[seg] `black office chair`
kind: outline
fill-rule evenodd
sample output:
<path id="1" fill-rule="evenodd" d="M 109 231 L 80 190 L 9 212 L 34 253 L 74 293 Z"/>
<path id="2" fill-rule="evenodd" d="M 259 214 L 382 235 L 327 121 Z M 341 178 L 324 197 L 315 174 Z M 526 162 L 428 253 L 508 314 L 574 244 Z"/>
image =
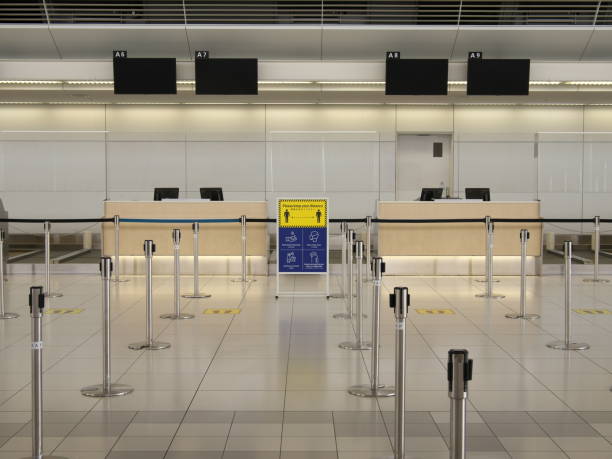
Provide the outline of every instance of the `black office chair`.
<path id="1" fill-rule="evenodd" d="M 154 201 L 160 201 L 164 199 L 178 199 L 179 195 L 179 188 L 154 188 Z"/>
<path id="2" fill-rule="evenodd" d="M 201 199 L 208 199 L 211 201 L 222 201 L 224 200 L 223 195 L 222 188 L 218 187 L 214 188 L 200 188 L 200 195 Z"/>
<path id="3" fill-rule="evenodd" d="M 466 199 L 476 199 L 484 201 L 490 201 L 490 188 L 465 188 L 465 195 Z"/>
<path id="4" fill-rule="evenodd" d="M 441 199 L 443 194 L 443 188 L 422 188 L 420 199 L 420 201 L 432 201 L 435 199 Z"/>

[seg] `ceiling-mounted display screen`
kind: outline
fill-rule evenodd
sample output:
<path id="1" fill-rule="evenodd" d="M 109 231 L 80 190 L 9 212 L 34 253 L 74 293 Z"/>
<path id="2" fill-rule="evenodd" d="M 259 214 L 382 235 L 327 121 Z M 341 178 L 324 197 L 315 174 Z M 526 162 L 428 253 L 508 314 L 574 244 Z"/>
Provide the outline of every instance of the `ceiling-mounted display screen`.
<path id="1" fill-rule="evenodd" d="M 530 59 L 468 59 L 468 68 L 467 95 L 529 95 Z"/>
<path id="2" fill-rule="evenodd" d="M 249 58 L 240 59 L 220 58 L 207 58 L 205 59 L 196 59 L 195 64 L 196 86 L 196 94 L 201 95 L 258 95 L 258 60 Z"/>
<path id="3" fill-rule="evenodd" d="M 386 78 L 385 95 L 447 95 L 448 91 L 448 60 L 440 59 L 388 59 L 386 63 Z"/>
<path id="4" fill-rule="evenodd" d="M 176 58 L 118 58 L 113 60 L 114 82 L 114 94 L 176 94 Z"/>

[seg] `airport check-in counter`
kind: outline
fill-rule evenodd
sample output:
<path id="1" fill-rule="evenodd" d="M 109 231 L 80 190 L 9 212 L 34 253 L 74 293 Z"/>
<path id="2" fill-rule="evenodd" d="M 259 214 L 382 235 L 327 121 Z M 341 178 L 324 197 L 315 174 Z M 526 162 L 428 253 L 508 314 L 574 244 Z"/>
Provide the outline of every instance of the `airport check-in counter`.
<path id="1" fill-rule="evenodd" d="M 484 258 L 486 246 L 486 232 L 484 223 L 381 223 L 378 227 L 378 255 L 385 258 L 387 274 L 423 275 L 483 275 L 485 270 Z M 522 202 L 509 202 L 453 200 L 440 200 L 432 202 L 414 201 L 405 202 L 395 201 L 379 201 L 377 216 L 382 219 L 471 219 L 489 216 L 493 218 L 518 218 L 535 219 L 540 218 L 540 203 L 536 201 Z M 520 229 L 527 228 L 531 235 L 527 246 L 527 264 L 529 273 L 533 274 L 542 249 L 542 225 L 538 223 L 500 223 L 494 225 L 494 274 L 517 275 L 520 271 Z"/>
<path id="2" fill-rule="evenodd" d="M 180 252 L 181 256 L 181 271 L 185 274 L 193 272 L 193 235 L 191 223 L 168 223 L 122 222 L 120 226 L 120 241 L 121 269 L 123 274 L 144 274 L 143 242 L 148 239 L 153 240 L 156 246 L 153 268 L 156 274 L 172 274 L 172 261 L 173 247 L 171 234 L 174 227 L 181 230 Z M 166 200 L 164 201 L 105 201 L 104 206 L 104 216 L 108 218 L 118 215 L 123 219 L 239 219 L 242 214 L 250 218 L 267 218 L 267 202 Z M 221 223 L 200 223 L 199 248 L 201 274 L 239 274 L 241 270 L 241 228 L 239 222 L 225 222 Z M 248 273 L 258 275 L 267 275 L 269 247 L 269 238 L 266 223 L 247 223 L 247 253 Z M 114 223 L 103 223 L 103 251 L 105 256 L 114 256 Z"/>

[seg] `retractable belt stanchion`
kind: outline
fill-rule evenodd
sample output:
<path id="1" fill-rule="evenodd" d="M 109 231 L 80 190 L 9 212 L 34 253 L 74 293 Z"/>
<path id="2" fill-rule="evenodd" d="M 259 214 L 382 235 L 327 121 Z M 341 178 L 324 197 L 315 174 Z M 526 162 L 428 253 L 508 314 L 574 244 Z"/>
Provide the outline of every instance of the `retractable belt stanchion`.
<path id="1" fill-rule="evenodd" d="M 341 221 L 339 225 L 340 225 L 341 244 L 341 277 L 340 288 L 341 292 L 338 294 L 333 294 L 329 297 L 334 298 L 344 298 L 346 294 L 346 287 L 345 282 L 346 268 L 345 264 L 346 250 L 346 234 L 345 236 L 347 222 Z M 344 318 L 339 316 L 344 314 L 336 314 L 332 317 L 337 318 Z"/>
<path id="2" fill-rule="evenodd" d="M 170 343 L 155 341 L 153 339 L 153 320 L 152 289 L 152 262 L 153 254 L 155 251 L 155 245 L 152 240 L 145 240 L 144 245 L 144 249 L 146 265 L 146 340 L 128 345 L 131 350 L 140 350 L 144 349 L 151 350 L 159 350 L 171 347 Z"/>
<path id="3" fill-rule="evenodd" d="M 371 253 L 371 243 L 372 221 L 372 217 L 367 215 L 366 220 L 366 243 L 365 241 L 366 249 L 366 255 L 365 253 L 366 261 L 366 265 L 370 268 L 372 260 Z M 370 279 L 373 273 L 367 270 L 366 274 L 368 279 Z"/>
<path id="4" fill-rule="evenodd" d="M 356 317 L 356 342 L 343 342 L 339 344 L 339 347 L 349 350 L 366 350 L 371 349 L 370 343 L 364 342 L 363 339 L 363 261 L 363 250 L 364 246 L 363 241 L 355 241 L 355 259 L 357 267 L 356 300 L 356 309 L 355 313 Z"/>
<path id="5" fill-rule="evenodd" d="M 5 286 L 4 263 L 4 249 L 5 233 L 3 229 L 0 229 L 0 320 L 7 319 L 11 319 L 18 318 L 20 314 L 6 312 L 5 307 Z"/>
<path id="6" fill-rule="evenodd" d="M 29 298 L 30 315 L 32 319 L 31 330 L 31 370 L 32 374 L 31 391 L 32 421 L 32 455 L 25 459 L 31 458 L 36 459 L 66 459 L 58 456 L 53 456 L 43 455 L 43 348 L 42 321 L 44 306 L 45 304 L 43 287 L 38 286 L 30 287 Z"/>
<path id="7" fill-rule="evenodd" d="M 174 313 L 162 314 L 159 318 L 177 320 L 188 319 L 192 319 L 195 317 L 193 314 L 181 313 L 180 277 L 180 247 L 181 233 L 180 229 L 172 229 L 172 239 L 174 251 Z"/>
<path id="8" fill-rule="evenodd" d="M 199 238 L 200 226 L 199 222 L 195 222 L 192 224 L 193 236 L 193 290 L 194 290 L 192 294 L 187 294 L 181 295 L 185 298 L 207 298 L 212 296 L 206 293 L 200 293 L 199 286 Z"/>
<path id="9" fill-rule="evenodd" d="M 455 350 L 451 349 L 448 353 L 447 375 L 448 383 L 448 394 L 450 401 L 450 436 L 449 459 L 466 459 L 466 446 L 465 442 L 466 432 L 466 405 L 468 390 L 468 381 L 472 380 L 473 361 L 468 358 L 468 350 Z"/>
<path id="10" fill-rule="evenodd" d="M 493 258 L 494 236 L 494 226 L 490 216 L 485 216 L 486 236 L 486 257 L 485 262 L 486 280 L 485 278 L 486 286 L 486 293 L 474 295 L 477 297 L 488 298 L 504 298 L 504 295 L 497 294 L 493 294 L 493 282 L 495 282 L 493 278 Z"/>
<path id="11" fill-rule="evenodd" d="M 352 311 L 349 293 L 349 285 L 350 281 L 348 279 L 349 261 L 348 263 L 350 246 L 348 240 L 348 224 L 345 222 L 341 222 L 340 225 L 342 237 L 342 277 L 341 281 L 342 289 L 342 294 L 340 297 L 345 299 L 346 307 L 346 312 L 342 313 L 337 313 L 332 316 L 333 318 L 348 319 L 352 319 Z"/>
<path id="12" fill-rule="evenodd" d="M 395 390 L 392 388 L 387 388 L 383 385 L 379 384 L 379 352 L 380 346 L 379 342 L 380 330 L 380 298 L 382 279 L 382 275 L 385 270 L 385 265 L 381 257 L 376 257 L 372 259 L 373 282 L 372 321 L 372 343 L 371 366 L 370 370 L 371 374 L 371 381 L 370 385 L 361 385 L 353 386 L 348 389 L 349 394 L 364 397 L 387 397 L 395 395 Z"/>
<path id="13" fill-rule="evenodd" d="M 81 389 L 82 395 L 92 397 L 109 397 L 126 395 L 133 392 L 133 388 L 127 385 L 111 383 L 111 326 L 110 303 L 110 285 L 113 268 L 113 264 L 110 257 L 102 257 L 100 261 L 100 267 L 102 282 L 102 292 L 103 306 L 102 311 L 103 333 L 103 379 L 102 384 L 90 386 Z"/>
<path id="14" fill-rule="evenodd" d="M 509 313 L 505 315 L 506 318 L 515 319 L 536 319 L 540 317 L 538 314 L 530 314 L 526 313 L 526 265 L 527 243 L 530 236 L 528 229 L 521 229 L 520 232 L 521 254 L 520 267 L 521 271 L 520 278 L 520 313 Z"/>
<path id="15" fill-rule="evenodd" d="M 348 319 L 352 319 L 354 315 L 355 288 L 354 269 L 354 257 L 355 235 L 355 231 L 348 228 L 347 235 L 347 308 L 350 318 Z"/>
<path id="16" fill-rule="evenodd" d="M 593 278 L 586 279 L 582 280 L 585 282 L 600 283 L 606 283 L 610 282 L 606 279 L 599 279 L 599 257 L 601 248 L 600 247 L 600 216 L 594 216 L 594 230 L 593 234 L 594 244 L 594 257 L 593 266 L 594 270 L 593 274 Z"/>
<path id="17" fill-rule="evenodd" d="M 394 293 L 390 295 L 390 307 L 394 309 L 395 321 L 395 388 L 396 392 L 395 405 L 395 422 L 394 445 L 394 459 L 404 459 L 405 441 L 405 367 L 406 352 L 405 323 L 407 317 L 410 300 L 407 287 L 394 287 Z"/>
<path id="18" fill-rule="evenodd" d="M 246 216 L 242 215 L 240 218 L 241 230 L 241 279 L 234 279 L 233 282 L 239 282 L 246 283 L 255 281 L 255 279 L 248 279 L 247 276 L 247 225 Z"/>
<path id="19" fill-rule="evenodd" d="M 51 225 L 49 221 L 44 221 L 44 239 L 45 261 L 45 296 L 49 298 L 53 298 L 62 297 L 63 293 L 51 292 L 50 260 L 51 253 L 50 232 Z"/>
<path id="20" fill-rule="evenodd" d="M 120 276 L 120 216 L 116 214 L 113 218 L 114 230 L 114 276 L 112 280 L 114 282 L 128 282 L 128 279 L 122 279 Z"/>
<path id="21" fill-rule="evenodd" d="M 581 343 L 571 342 L 571 323 L 572 301 L 572 290 L 571 286 L 572 276 L 572 241 L 564 241 L 564 261 L 565 267 L 564 271 L 565 289 L 565 299 L 564 303 L 565 309 L 564 340 L 554 341 L 547 344 L 547 347 L 559 350 L 585 350 L 591 347 L 586 343 Z"/>

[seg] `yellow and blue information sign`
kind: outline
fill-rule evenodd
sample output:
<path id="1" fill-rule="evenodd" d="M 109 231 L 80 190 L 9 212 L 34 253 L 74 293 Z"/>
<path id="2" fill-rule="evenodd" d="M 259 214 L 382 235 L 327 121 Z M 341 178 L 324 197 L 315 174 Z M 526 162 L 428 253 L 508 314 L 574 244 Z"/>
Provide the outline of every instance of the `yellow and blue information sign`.
<path id="1" fill-rule="evenodd" d="M 328 212 L 327 199 L 278 199 L 277 229 L 278 265 L 278 272 L 295 274 L 304 273 L 328 273 Z"/>

